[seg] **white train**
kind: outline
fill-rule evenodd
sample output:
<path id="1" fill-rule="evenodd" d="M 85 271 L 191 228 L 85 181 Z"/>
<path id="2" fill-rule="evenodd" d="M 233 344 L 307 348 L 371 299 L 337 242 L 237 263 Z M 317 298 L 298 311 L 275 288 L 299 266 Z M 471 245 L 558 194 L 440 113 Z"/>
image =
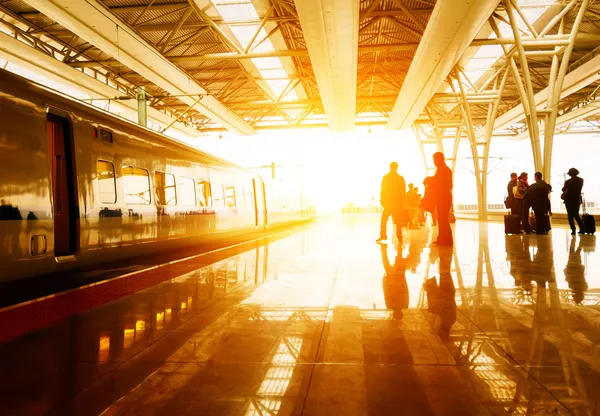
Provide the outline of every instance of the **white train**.
<path id="1" fill-rule="evenodd" d="M 170 139 L 0 69 L 0 282 L 70 270 L 204 242 L 261 231 L 268 226 L 309 219 L 315 216 L 314 205 L 298 186 L 287 184 L 266 184 L 258 174 Z"/>

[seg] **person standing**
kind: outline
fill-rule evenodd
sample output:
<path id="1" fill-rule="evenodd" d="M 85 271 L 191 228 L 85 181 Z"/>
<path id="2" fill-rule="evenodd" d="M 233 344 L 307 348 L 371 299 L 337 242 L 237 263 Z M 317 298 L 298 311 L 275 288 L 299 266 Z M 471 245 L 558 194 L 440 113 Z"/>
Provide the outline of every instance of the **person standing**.
<path id="1" fill-rule="evenodd" d="M 514 203 L 518 210 L 518 214 L 520 215 L 521 219 L 522 228 L 527 234 L 531 234 L 531 229 L 528 218 L 529 214 L 529 208 L 524 205 L 524 198 L 528 188 L 529 188 L 528 179 L 528 175 L 526 172 L 522 172 L 518 178 L 516 187 L 514 187 Z"/>
<path id="2" fill-rule="evenodd" d="M 534 176 L 536 182 L 528 188 L 525 194 L 523 202 L 527 212 L 529 211 L 529 207 L 532 207 L 535 215 L 535 222 L 536 234 L 541 235 L 547 234 L 550 228 L 549 217 L 551 206 L 549 196 L 551 189 L 550 185 L 544 181 L 541 172 L 536 172 Z"/>
<path id="3" fill-rule="evenodd" d="M 419 196 L 417 190 L 411 182 L 408 186 L 408 190 L 405 196 L 404 208 L 408 214 L 409 222 L 407 228 L 412 229 L 418 229 L 419 205 Z"/>
<path id="4" fill-rule="evenodd" d="M 506 208 L 511 210 L 511 215 L 520 215 L 518 208 L 515 201 L 514 189 L 517 185 L 518 177 L 517 173 L 511 173 L 511 178 L 507 186 L 507 196 L 505 202 Z"/>
<path id="5" fill-rule="evenodd" d="M 579 212 L 581 202 L 582 188 L 584 184 L 584 180 L 578 176 L 579 172 L 575 167 L 568 170 L 568 174 L 571 178 L 565 181 L 563 188 L 561 197 L 564 201 L 567 212 L 569 224 L 572 231 L 572 235 L 576 235 L 575 220 L 579 228 L 579 233 L 582 234 L 582 224 Z"/>
<path id="6" fill-rule="evenodd" d="M 380 237 L 376 240 L 378 243 L 387 240 L 387 225 L 389 217 L 392 216 L 392 220 L 396 224 L 397 236 L 398 240 L 402 240 L 402 235 L 401 216 L 404 203 L 404 198 L 406 190 L 405 179 L 397 173 L 399 163 L 393 162 L 390 165 L 390 171 L 383 177 L 381 186 L 380 201 L 383 209 L 380 226 Z"/>
<path id="7" fill-rule="evenodd" d="M 453 184 L 452 175 L 452 171 L 446 164 L 444 154 L 440 152 L 433 153 L 433 160 L 437 170 L 432 180 L 434 203 L 438 218 L 438 236 L 437 241 L 433 244 L 444 246 L 449 246 L 453 245 L 453 241 L 452 232 L 450 226 L 449 218 L 452 206 L 452 190 Z"/>

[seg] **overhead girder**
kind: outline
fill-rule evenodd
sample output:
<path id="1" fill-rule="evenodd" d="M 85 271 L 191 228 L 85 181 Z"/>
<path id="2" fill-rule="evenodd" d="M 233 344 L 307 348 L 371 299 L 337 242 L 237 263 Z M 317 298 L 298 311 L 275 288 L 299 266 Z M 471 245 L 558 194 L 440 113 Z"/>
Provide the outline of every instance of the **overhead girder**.
<path id="1" fill-rule="evenodd" d="M 360 0 L 308 0 L 295 3 L 313 69 L 317 82 L 320 96 L 328 118 L 329 126 L 332 131 L 347 131 L 353 129 L 355 120 L 358 61 L 358 44 L 359 10 Z"/>
<path id="2" fill-rule="evenodd" d="M 255 132 L 248 124 L 206 91 L 203 87 L 160 54 L 150 45 L 124 23 L 95 0 L 80 1 L 76 0 L 26 0 L 35 8 L 83 39 L 93 44 L 101 50 L 117 59 L 123 64 L 171 94 L 181 96 L 180 100 L 231 131 L 243 134 L 251 134 Z"/>
<path id="3" fill-rule="evenodd" d="M 0 33 L 0 57 L 25 69 L 42 75 L 63 85 L 81 90 L 93 98 L 102 99 L 107 99 L 122 95 L 121 92 L 100 81 L 93 78 L 76 69 L 72 68 L 49 55 L 22 42 L 4 33 Z M 159 124 L 168 125 L 175 120 L 166 114 L 149 106 L 148 111 L 149 118 Z M 177 122 L 170 128 L 188 136 L 200 136 L 200 132 L 182 123 Z M 121 100 L 114 104 L 122 106 L 131 111 L 134 116 L 137 112 L 137 101 L 133 100 Z"/>
<path id="4" fill-rule="evenodd" d="M 560 100 L 574 93 L 596 81 L 600 80 L 600 73 L 598 69 L 600 66 L 600 55 L 592 58 L 566 74 L 564 80 L 562 90 L 560 94 Z M 525 112 L 523 104 L 521 103 L 499 116 L 494 124 L 494 130 L 503 129 L 511 125 L 521 121 L 525 118 Z M 534 97 L 536 108 L 541 109 L 545 106 L 548 98 L 548 87 L 535 94 Z M 482 129 L 476 133 L 477 138 L 483 137 L 485 133 Z"/>
<path id="5" fill-rule="evenodd" d="M 386 127 L 388 129 L 409 128 L 417 118 L 433 95 L 446 78 L 498 5 L 500 0 L 479 0 L 472 2 L 460 2 L 440 1 L 436 3 L 397 100 Z"/>

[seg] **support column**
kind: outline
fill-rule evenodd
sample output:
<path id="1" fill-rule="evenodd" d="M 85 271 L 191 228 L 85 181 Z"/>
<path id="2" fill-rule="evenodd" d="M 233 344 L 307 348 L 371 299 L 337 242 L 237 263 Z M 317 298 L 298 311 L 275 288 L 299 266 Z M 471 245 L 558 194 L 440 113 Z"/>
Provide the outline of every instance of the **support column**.
<path id="1" fill-rule="evenodd" d="M 145 87 L 138 87 L 137 92 L 138 124 L 144 127 L 147 127 L 147 99 Z"/>
<path id="2" fill-rule="evenodd" d="M 485 200 L 483 199 L 484 193 L 482 187 L 482 174 L 479 153 L 477 147 L 477 143 L 472 116 L 460 75 L 459 71 L 455 69 L 454 74 L 455 78 L 458 84 L 461 98 L 460 106 L 466 128 L 474 164 L 474 171 L 476 182 L 478 217 L 481 220 L 487 220 L 487 208 Z M 451 82 L 452 89 L 455 90 L 453 83 Z"/>
<path id="3" fill-rule="evenodd" d="M 505 7 L 509 18 L 515 41 L 515 48 L 518 55 L 523 75 L 525 96 L 521 96 L 522 102 L 527 101 L 528 105 L 524 106 L 526 118 L 528 126 L 532 148 L 535 170 L 542 170 L 542 160 L 537 112 L 531 77 L 524 48 L 521 39 L 521 34 L 516 19 L 512 0 L 504 0 Z M 513 57 L 509 55 L 504 46 L 503 47 L 504 52 L 511 61 L 511 66 L 514 66 L 513 74 L 518 84 L 521 79 L 515 64 Z M 523 93 L 520 87 L 518 92 Z"/>
<path id="4" fill-rule="evenodd" d="M 589 4 L 589 0 L 583 0 L 572 28 L 569 38 L 569 42 L 564 51 L 557 75 L 556 70 L 559 60 L 558 55 L 560 48 L 556 47 L 553 58 L 549 83 L 549 96 L 547 102 L 547 107 L 548 111 L 545 120 L 544 145 L 544 156 L 543 173 L 545 178 L 550 179 L 553 142 L 559 103 L 562 90 L 571 55 L 579 28 Z M 559 34 L 564 30 L 564 19 L 561 19 Z"/>

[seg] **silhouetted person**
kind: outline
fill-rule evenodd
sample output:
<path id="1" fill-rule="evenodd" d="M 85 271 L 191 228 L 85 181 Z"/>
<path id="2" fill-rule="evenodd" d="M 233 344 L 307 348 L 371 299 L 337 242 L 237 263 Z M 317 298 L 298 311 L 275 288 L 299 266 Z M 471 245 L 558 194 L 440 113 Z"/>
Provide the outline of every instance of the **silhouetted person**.
<path id="1" fill-rule="evenodd" d="M 536 234 L 547 234 L 550 228 L 549 217 L 551 210 L 549 195 L 552 187 L 543 180 L 541 172 L 536 172 L 534 176 L 536 182 L 528 188 L 525 194 L 523 203 L 528 213 L 530 207 L 533 209 L 536 220 Z"/>
<path id="2" fill-rule="evenodd" d="M 511 173 L 511 178 L 507 186 L 507 195 L 505 204 L 507 208 L 511 210 L 511 215 L 520 215 L 518 207 L 515 200 L 514 189 L 517 185 L 518 177 L 517 173 Z"/>
<path id="3" fill-rule="evenodd" d="M 569 224 L 573 235 L 576 233 L 575 222 L 576 221 L 579 228 L 579 233 L 582 234 L 582 224 L 579 211 L 582 200 L 581 201 L 582 188 L 584 184 L 584 180 L 578 176 L 579 172 L 575 167 L 568 170 L 568 174 L 571 178 L 565 181 L 562 191 L 561 197 L 564 201 L 567 212 Z"/>
<path id="4" fill-rule="evenodd" d="M 408 186 L 408 191 L 405 196 L 404 201 L 404 207 L 408 214 L 408 228 L 413 229 L 418 229 L 419 208 L 420 200 L 419 202 L 418 188 L 415 188 L 411 182 Z"/>
<path id="5" fill-rule="evenodd" d="M 524 198 L 528 188 L 529 188 L 528 179 L 528 175 L 526 172 L 522 172 L 519 176 L 517 181 L 517 185 L 514 189 L 514 196 L 515 200 L 514 202 L 518 210 L 521 217 L 522 230 L 524 230 L 527 234 L 531 234 L 531 228 L 529 224 L 529 209 L 524 203 Z"/>
<path id="6" fill-rule="evenodd" d="M 437 241 L 433 244 L 445 246 L 449 246 L 453 245 L 453 241 L 452 232 L 450 226 L 449 218 L 452 206 L 452 191 L 453 183 L 451 169 L 446 165 L 443 153 L 438 152 L 433 155 L 433 160 L 437 170 L 433 178 L 433 189 L 434 203 L 438 218 L 438 236 Z"/>
<path id="7" fill-rule="evenodd" d="M 572 238 L 570 244 L 568 262 L 564 270 L 565 278 L 571 291 L 574 303 L 581 304 L 585 297 L 585 293 L 588 289 L 588 285 L 585 278 L 585 267 L 582 261 L 581 253 L 582 249 L 581 245 L 575 249 L 576 242 L 576 238 Z"/>
<path id="8" fill-rule="evenodd" d="M 380 226 L 380 236 L 377 242 L 384 242 L 387 238 L 387 223 L 390 216 L 396 225 L 398 241 L 402 239 L 402 233 L 401 218 L 406 188 L 405 181 L 403 177 L 397 173 L 398 165 L 395 161 L 390 164 L 390 171 L 383 177 L 381 186 L 380 201 L 383 209 Z"/>
<path id="9" fill-rule="evenodd" d="M 424 284 L 424 288 L 426 292 L 430 313 L 437 314 L 440 318 L 440 325 L 438 334 L 442 338 L 448 338 L 452 325 L 456 322 L 457 316 L 457 308 L 455 299 L 456 291 L 454 283 L 450 271 L 452 259 L 452 248 L 448 247 L 441 247 L 431 252 L 432 259 L 439 256 L 439 284 L 434 277 L 427 280 Z"/>
<path id="10" fill-rule="evenodd" d="M 435 207 L 435 203 L 434 199 L 432 186 L 433 182 L 433 177 L 426 177 L 423 182 L 424 188 L 424 195 L 421 201 L 421 206 L 425 213 L 425 220 L 426 218 L 426 212 L 430 212 L 432 216 L 432 224 L 433 226 L 437 225 L 437 217 Z"/>
<path id="11" fill-rule="evenodd" d="M 393 266 L 389 261 L 386 244 L 381 244 L 381 250 L 382 262 L 385 270 L 385 274 L 382 280 L 383 292 L 387 310 L 392 310 L 394 319 L 402 319 L 403 315 L 402 310 L 408 308 L 409 304 L 409 291 L 405 274 L 407 264 L 406 259 L 402 258 L 402 252 L 401 247 L 398 247 L 397 255 Z"/>

